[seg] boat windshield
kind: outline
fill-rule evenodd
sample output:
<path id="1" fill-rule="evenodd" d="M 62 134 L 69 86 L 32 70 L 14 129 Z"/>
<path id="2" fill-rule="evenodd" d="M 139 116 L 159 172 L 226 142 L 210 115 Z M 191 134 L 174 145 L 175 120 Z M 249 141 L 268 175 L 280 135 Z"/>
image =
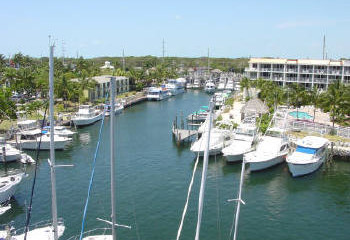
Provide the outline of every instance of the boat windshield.
<path id="1" fill-rule="evenodd" d="M 309 154 L 314 154 L 316 153 L 316 149 L 310 148 L 299 146 L 297 146 L 296 151 L 297 152 L 299 152 Z"/>
<path id="2" fill-rule="evenodd" d="M 255 131 L 251 129 L 237 128 L 236 133 L 237 134 L 244 135 L 253 136 L 255 132 Z"/>

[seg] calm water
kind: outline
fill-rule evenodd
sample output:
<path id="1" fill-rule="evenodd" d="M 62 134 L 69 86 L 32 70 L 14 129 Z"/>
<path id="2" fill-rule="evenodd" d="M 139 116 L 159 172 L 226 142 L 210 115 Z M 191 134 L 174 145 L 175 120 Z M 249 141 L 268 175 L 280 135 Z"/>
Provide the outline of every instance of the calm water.
<path id="1" fill-rule="evenodd" d="M 117 223 L 132 225 L 132 230 L 118 228 L 119 239 L 175 239 L 185 200 L 194 164 L 194 156 L 189 150 L 189 146 L 176 147 L 171 135 L 171 124 L 176 114 L 180 115 L 182 110 L 185 115 L 208 103 L 208 95 L 198 92 L 191 92 L 160 102 L 145 102 L 126 110 L 116 117 L 117 183 Z M 321 170 L 310 176 L 294 179 L 290 175 L 285 164 L 263 172 L 251 174 L 246 170 L 243 198 L 247 204 L 241 208 L 239 239 L 349 239 L 350 231 L 350 162 L 336 162 L 330 166 L 323 166 Z M 100 123 L 81 129 L 68 150 L 56 153 L 57 164 L 74 164 L 73 168 L 57 168 L 58 215 L 65 219 L 66 230 L 62 240 L 79 233 L 83 208 L 86 197 L 93 156 Z M 201 233 L 201 239 L 229 239 L 235 208 L 234 203 L 227 203 L 227 199 L 234 198 L 237 192 L 241 168 L 241 164 L 227 165 L 222 157 L 210 158 Z M 108 226 L 96 220 L 97 217 L 107 219 L 110 214 L 109 177 L 109 118 L 103 130 L 103 139 L 99 153 L 93 189 L 88 209 L 86 230 Z M 33 207 L 32 222 L 49 219 L 51 215 L 50 181 L 47 161 L 48 153 L 42 153 L 39 165 L 37 183 Z M 25 219 L 25 204 L 28 203 L 34 168 L 30 166 L 27 170 L 29 175 L 21 184 L 15 196 L 16 200 L 12 202 L 13 209 L 0 217 L 0 223 L 7 223 L 13 219 L 16 226 L 23 226 Z M 194 239 L 198 196 L 202 166 L 198 168 L 188 211 L 181 239 Z M 21 167 L 15 164 L 1 168 L 1 172 Z"/>

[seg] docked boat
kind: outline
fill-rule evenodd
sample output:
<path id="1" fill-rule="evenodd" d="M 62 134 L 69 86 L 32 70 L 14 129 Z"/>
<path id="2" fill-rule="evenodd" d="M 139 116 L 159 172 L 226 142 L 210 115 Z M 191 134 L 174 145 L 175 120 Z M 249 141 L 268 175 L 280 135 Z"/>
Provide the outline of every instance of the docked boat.
<path id="1" fill-rule="evenodd" d="M 79 108 L 78 112 L 72 117 L 72 120 L 75 126 L 83 126 L 90 125 L 102 119 L 102 113 L 98 110 L 97 110 L 93 107 L 89 105 L 80 105 Z"/>
<path id="2" fill-rule="evenodd" d="M 10 162 L 16 161 L 21 159 L 21 151 L 13 147 L 9 144 L 1 144 L 0 147 L 0 161 L 1 163 Z"/>
<path id="3" fill-rule="evenodd" d="M 170 95 L 174 96 L 181 93 L 184 93 L 184 89 L 183 85 L 176 80 L 174 79 L 169 79 L 167 82 L 166 86 L 165 84 L 166 89 L 168 89 L 168 90 L 170 94 Z"/>
<path id="4" fill-rule="evenodd" d="M 238 161 L 242 161 L 243 159 L 243 155 L 254 150 L 254 145 L 257 139 L 258 133 L 257 129 L 255 125 L 256 124 L 248 124 L 242 123 L 244 124 L 239 125 L 236 130 L 235 133 L 234 138 L 231 144 L 223 149 L 222 150 L 223 155 L 226 159 L 228 163 L 236 162 Z"/>
<path id="5" fill-rule="evenodd" d="M 192 113 L 187 116 L 187 121 L 194 122 L 204 122 L 206 120 L 209 113 L 209 107 L 207 106 L 201 106 L 199 110 Z"/>
<path id="6" fill-rule="evenodd" d="M 221 91 L 225 90 L 226 82 L 226 78 L 221 78 L 219 82 L 217 90 L 218 89 L 220 91 Z"/>
<path id="7" fill-rule="evenodd" d="M 195 89 L 200 89 L 201 87 L 201 83 L 200 79 L 198 79 L 196 78 L 193 83 L 192 88 Z"/>
<path id="8" fill-rule="evenodd" d="M 50 148 L 50 134 L 42 134 L 42 131 L 39 129 L 31 129 L 29 130 L 21 131 L 16 134 L 16 140 L 15 144 L 19 147 L 17 148 L 21 149 L 36 150 L 39 146 L 39 142 L 40 144 L 40 150 L 49 150 Z M 54 135 L 55 149 L 56 150 L 62 150 L 69 144 L 70 140 L 70 138 L 58 136 L 59 135 Z"/>
<path id="9" fill-rule="evenodd" d="M 54 133 L 55 132 L 54 134 L 58 136 L 63 137 L 69 138 L 73 136 L 73 135 L 77 133 L 73 131 L 72 131 L 66 127 L 64 126 L 55 126 L 54 131 L 55 129 Z M 44 126 L 43 133 L 45 133 L 49 134 L 50 130 L 50 126 L 46 126 L 45 128 Z"/>
<path id="10" fill-rule="evenodd" d="M 206 83 L 205 87 L 205 91 L 210 94 L 213 94 L 214 93 L 216 88 L 215 84 L 211 81 L 210 81 Z"/>
<path id="11" fill-rule="evenodd" d="M 122 103 L 117 103 L 115 104 L 114 113 L 117 114 L 118 114 L 122 112 L 124 108 L 124 107 Z M 111 109 L 111 105 L 109 104 L 107 105 L 106 106 L 106 111 L 105 115 L 106 117 L 110 116 Z"/>
<path id="12" fill-rule="evenodd" d="M 169 89 L 168 91 L 166 88 L 156 87 L 150 87 L 147 94 L 147 99 L 153 101 L 151 100 L 159 101 L 163 100 L 169 97 L 170 97 Z"/>
<path id="13" fill-rule="evenodd" d="M 14 194 L 16 190 L 18 185 L 21 181 L 24 175 L 23 173 L 19 173 L 19 174 L 7 176 L 5 177 L 0 177 L 0 202 L 1 204 L 9 200 Z"/>
<path id="14" fill-rule="evenodd" d="M 177 78 L 176 81 L 178 85 L 179 85 L 184 89 L 186 87 L 187 81 L 185 78 Z"/>
<path id="15" fill-rule="evenodd" d="M 307 136 L 297 142 L 297 146 L 294 152 L 288 156 L 286 160 L 290 171 L 293 177 L 301 176 L 309 174 L 318 170 L 325 161 L 327 157 L 329 141 L 325 138 L 313 136 Z"/>
<path id="16" fill-rule="evenodd" d="M 250 171 L 257 171 L 269 168 L 285 161 L 285 158 L 288 153 L 289 149 L 288 140 L 285 134 L 284 129 L 275 128 L 271 128 L 266 131 L 266 133 L 257 144 L 255 151 L 244 154 L 244 156 L 246 163 L 249 163 Z"/>
<path id="17" fill-rule="evenodd" d="M 215 128 L 211 130 L 210 135 L 209 155 L 216 155 L 221 154 L 221 150 L 227 146 L 231 143 L 232 135 L 231 131 L 227 130 L 217 129 Z M 206 148 L 205 144 L 207 141 L 209 135 L 207 131 L 202 134 L 202 136 L 191 146 L 190 150 L 197 155 L 198 154 L 200 155 L 198 156 L 203 156 L 205 148 Z"/>

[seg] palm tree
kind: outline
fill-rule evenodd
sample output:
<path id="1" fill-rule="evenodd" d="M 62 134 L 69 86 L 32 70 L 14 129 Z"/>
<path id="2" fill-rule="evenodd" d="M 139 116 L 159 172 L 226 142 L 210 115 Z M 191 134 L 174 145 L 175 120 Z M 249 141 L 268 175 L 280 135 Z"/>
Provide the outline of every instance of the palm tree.
<path id="1" fill-rule="evenodd" d="M 346 94 L 347 92 L 345 86 L 339 81 L 341 80 L 338 80 L 329 85 L 327 91 L 323 94 L 322 99 L 322 103 L 321 103 L 323 110 L 329 112 L 332 120 L 332 126 L 334 130 L 335 121 L 337 120 L 341 120 L 345 116 L 348 103 L 347 99 L 350 97 Z"/>
<path id="2" fill-rule="evenodd" d="M 17 88 L 17 80 L 16 76 L 17 74 L 16 69 L 12 68 L 5 68 L 4 74 L 4 78 L 6 83 L 6 85 L 10 85 L 11 89 L 11 90 L 15 91 L 19 90 Z"/>
<path id="3" fill-rule="evenodd" d="M 319 106 L 321 98 L 320 99 L 321 93 L 321 92 L 315 85 L 308 93 L 308 99 L 311 104 L 312 104 L 314 109 L 313 114 L 313 122 L 315 119 L 316 108 Z"/>
<path id="4" fill-rule="evenodd" d="M 306 94 L 305 87 L 302 85 L 294 83 L 290 88 L 291 94 L 291 96 L 290 101 L 291 105 L 295 107 L 297 111 L 297 120 L 299 115 L 298 110 L 304 104 L 306 100 Z"/>
<path id="5" fill-rule="evenodd" d="M 240 82 L 241 91 L 244 91 L 246 88 L 247 95 L 248 100 L 250 98 L 249 89 L 251 86 L 251 80 L 246 77 L 244 77 Z"/>

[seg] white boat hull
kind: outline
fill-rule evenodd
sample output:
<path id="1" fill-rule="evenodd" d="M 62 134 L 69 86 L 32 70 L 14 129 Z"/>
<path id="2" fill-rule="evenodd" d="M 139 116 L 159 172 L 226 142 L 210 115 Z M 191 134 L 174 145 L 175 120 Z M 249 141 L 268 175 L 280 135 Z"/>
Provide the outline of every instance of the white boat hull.
<path id="1" fill-rule="evenodd" d="M 19 160 L 21 157 L 21 156 L 20 152 L 16 153 L 6 153 L 5 156 L 5 162 L 2 155 L 0 157 L 0 162 L 2 163 L 7 162 L 11 162 Z"/>
<path id="2" fill-rule="evenodd" d="M 33 140 L 21 140 L 21 142 L 19 144 L 20 149 L 35 150 L 37 149 L 39 145 L 39 141 Z M 55 141 L 55 150 L 63 150 L 68 143 L 68 141 L 64 140 L 62 141 Z M 48 141 L 42 141 L 40 145 L 40 150 L 50 150 L 50 142 Z"/>
<path id="3" fill-rule="evenodd" d="M 325 156 L 323 156 L 319 161 L 311 163 L 305 164 L 297 164 L 288 162 L 288 167 L 293 177 L 296 177 L 306 175 L 312 173 L 316 171 L 320 168 L 323 163 L 325 159 Z"/>
<path id="4" fill-rule="evenodd" d="M 229 163 L 238 162 L 243 160 L 243 155 L 244 155 L 242 152 L 241 154 L 229 155 L 224 155 L 224 158 L 225 156 L 227 162 Z"/>
<path id="5" fill-rule="evenodd" d="M 73 122 L 75 126 L 83 126 L 90 125 L 102 119 L 102 114 L 99 114 L 94 117 L 90 118 L 79 118 L 73 119 Z"/>
<path id="6" fill-rule="evenodd" d="M 267 159 L 263 161 L 248 161 L 246 162 L 250 164 L 249 165 L 250 171 L 258 171 L 266 169 L 272 167 L 285 161 L 285 157 L 287 153 L 284 155 L 279 155 L 270 159 Z"/>
<path id="7" fill-rule="evenodd" d="M 7 181 L 7 184 L 3 186 L 1 187 L 0 188 L 0 203 L 3 203 L 9 200 L 14 194 L 16 190 L 18 185 L 21 181 L 24 175 L 25 174 L 18 174 L 18 175 L 6 177 L 2 180 L 5 181 Z M 9 182 L 12 184 L 8 184 Z"/>

